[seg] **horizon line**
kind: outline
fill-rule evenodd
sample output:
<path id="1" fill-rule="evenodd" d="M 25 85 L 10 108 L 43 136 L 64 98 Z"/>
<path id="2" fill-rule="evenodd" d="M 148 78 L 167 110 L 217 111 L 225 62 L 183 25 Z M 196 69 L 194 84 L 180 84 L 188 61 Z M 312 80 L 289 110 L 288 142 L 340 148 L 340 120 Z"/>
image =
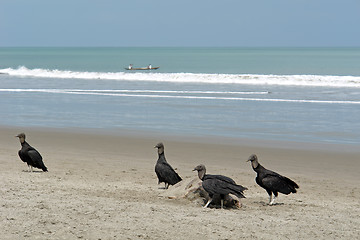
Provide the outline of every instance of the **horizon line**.
<path id="1" fill-rule="evenodd" d="M 31 45 L 25 46 L 27 45 L 17 46 L 1 46 L 0 44 L 0 48 L 360 48 L 360 44 L 359 46 L 89 46 L 79 46 L 75 45 L 71 46 L 47 45 L 42 46 L 38 45 Z"/>

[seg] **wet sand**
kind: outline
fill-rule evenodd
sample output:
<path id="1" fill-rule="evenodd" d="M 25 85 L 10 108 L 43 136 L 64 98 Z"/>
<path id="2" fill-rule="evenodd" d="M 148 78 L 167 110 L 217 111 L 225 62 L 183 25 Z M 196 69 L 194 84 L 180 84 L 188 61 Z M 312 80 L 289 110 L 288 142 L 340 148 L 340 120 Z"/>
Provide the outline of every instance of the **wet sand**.
<path id="1" fill-rule="evenodd" d="M 28 129 L 0 127 L 1 200 L 1 239 L 355 239 L 360 237 L 360 189 L 359 185 L 360 179 L 360 150 L 355 146 L 346 146 L 327 144 L 311 144 L 265 141 L 176 137 L 147 134 L 111 133 L 104 131 L 92 131 L 64 129 Z M 200 163 L 205 164 L 209 173 L 226 175 L 232 178 L 238 183 L 249 188 L 245 193 L 247 198 L 241 200 L 243 206 L 239 209 L 205 209 L 197 202 L 186 199 L 168 199 L 162 185 L 158 185 L 154 169 L 157 158 L 157 153 L 153 146 L 160 141 L 164 142 L 166 159 L 177 171 L 184 180 L 197 175 L 191 170 Z M 256 174 L 246 160 L 251 153 L 256 153 L 263 166 L 293 179 L 300 187 L 298 193 L 287 196 L 280 194 L 275 206 L 267 206 L 268 194 L 254 182 Z M 27 133 L 27 141 L 41 153 L 50 172 L 27 172 L 27 166 L 19 158 L 17 153 L 20 148 L 19 140 L 13 136 L 21 132 Z"/>

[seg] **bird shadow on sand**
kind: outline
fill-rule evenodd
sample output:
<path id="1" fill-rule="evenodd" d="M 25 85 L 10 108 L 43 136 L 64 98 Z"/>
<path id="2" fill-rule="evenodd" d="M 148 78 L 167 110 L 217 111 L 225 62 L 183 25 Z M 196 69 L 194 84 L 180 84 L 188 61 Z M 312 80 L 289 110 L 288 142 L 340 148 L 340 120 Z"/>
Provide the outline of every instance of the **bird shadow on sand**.
<path id="1" fill-rule="evenodd" d="M 269 205 L 269 203 L 262 201 L 256 202 L 258 201 L 254 202 L 255 203 L 262 204 L 260 205 L 267 206 L 275 206 L 286 205 L 283 203 L 275 203 L 271 205 Z"/>
<path id="2" fill-rule="evenodd" d="M 37 170 L 30 171 L 28 170 L 22 170 L 22 172 L 33 173 L 42 173 L 45 171 Z"/>

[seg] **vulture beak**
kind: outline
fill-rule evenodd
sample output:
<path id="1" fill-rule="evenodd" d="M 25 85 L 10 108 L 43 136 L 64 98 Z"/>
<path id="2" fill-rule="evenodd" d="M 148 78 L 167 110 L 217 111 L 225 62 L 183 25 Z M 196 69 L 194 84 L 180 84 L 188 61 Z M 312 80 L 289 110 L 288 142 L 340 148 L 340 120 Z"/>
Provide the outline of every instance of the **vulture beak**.
<path id="1" fill-rule="evenodd" d="M 195 168 L 191 171 L 196 171 L 198 169 Z"/>

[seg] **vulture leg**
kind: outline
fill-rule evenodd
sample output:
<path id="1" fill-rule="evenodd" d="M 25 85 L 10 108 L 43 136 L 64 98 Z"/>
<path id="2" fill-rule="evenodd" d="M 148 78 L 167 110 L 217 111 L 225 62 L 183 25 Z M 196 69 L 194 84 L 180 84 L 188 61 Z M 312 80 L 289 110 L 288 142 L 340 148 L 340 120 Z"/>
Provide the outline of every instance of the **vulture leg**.
<path id="1" fill-rule="evenodd" d="M 211 203 L 212 199 L 213 198 L 209 198 L 208 202 L 206 204 L 203 208 L 207 208 L 210 203 Z"/>
<path id="2" fill-rule="evenodd" d="M 275 201 L 276 197 L 277 199 L 278 193 L 276 192 L 274 192 L 274 197 L 270 203 L 269 204 L 269 205 L 273 205 Z"/>
<path id="3" fill-rule="evenodd" d="M 221 208 L 222 210 L 224 207 L 224 203 L 225 195 L 221 194 L 220 194 Z"/>
<path id="4" fill-rule="evenodd" d="M 269 204 L 269 205 L 273 205 L 275 201 L 276 197 L 274 195 L 274 197 Z"/>
<path id="5" fill-rule="evenodd" d="M 266 190 L 269 196 L 269 205 L 271 205 L 272 199 L 272 192 L 268 190 Z"/>
<path id="6" fill-rule="evenodd" d="M 165 183 L 165 189 L 168 189 L 169 185 L 169 183 Z"/>

